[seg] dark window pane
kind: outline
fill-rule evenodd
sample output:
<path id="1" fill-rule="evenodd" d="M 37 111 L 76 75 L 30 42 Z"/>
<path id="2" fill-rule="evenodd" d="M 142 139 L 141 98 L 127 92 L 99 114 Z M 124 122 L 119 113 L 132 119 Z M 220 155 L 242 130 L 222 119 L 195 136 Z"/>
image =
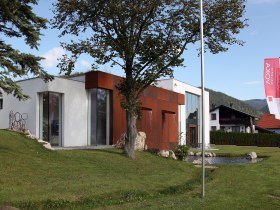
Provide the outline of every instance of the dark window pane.
<path id="1" fill-rule="evenodd" d="M 110 109 L 111 105 L 110 98 L 110 92 L 109 90 L 101 89 L 92 89 L 91 92 L 91 138 L 90 136 L 91 141 L 91 145 L 104 145 L 109 144 L 110 126 Z"/>
<path id="2" fill-rule="evenodd" d="M 211 120 L 216 120 L 216 113 L 212 113 L 211 116 Z"/>
<path id="3" fill-rule="evenodd" d="M 186 92 L 186 103 L 185 101 L 186 107 L 186 134 L 187 142 L 193 146 L 197 146 L 199 133 L 198 134 L 199 126 L 199 97 L 196 95 Z"/>
<path id="4" fill-rule="evenodd" d="M 57 146 L 59 145 L 60 135 L 60 119 L 61 121 L 60 114 L 60 94 L 56 93 L 50 93 L 49 98 L 49 114 L 50 132 L 50 143 Z"/>
<path id="5" fill-rule="evenodd" d="M 43 140 L 48 141 L 49 141 L 49 92 L 47 92 L 42 94 L 42 101 L 43 99 L 42 104 L 42 122 L 41 120 L 42 126 L 42 136 Z"/>
<path id="6" fill-rule="evenodd" d="M 41 117 L 42 117 L 41 122 L 41 133 L 43 140 L 50 142 L 51 145 L 55 146 L 59 146 L 61 141 L 61 94 L 57 93 L 45 92 L 46 93 L 42 93 L 41 112 L 42 112 Z"/>
<path id="7" fill-rule="evenodd" d="M 97 131 L 96 128 L 97 130 L 97 116 L 96 118 L 97 112 L 97 89 L 93 89 L 92 91 L 91 89 L 91 135 L 90 139 L 91 141 L 91 145 L 97 145 L 96 135 Z"/>
<path id="8" fill-rule="evenodd" d="M 0 98 L 0 109 L 3 109 L 3 100 L 4 99 Z"/>
<path id="9" fill-rule="evenodd" d="M 107 95 L 107 91 L 102 89 L 98 89 L 97 96 L 97 102 L 98 100 L 97 107 L 97 144 L 105 145 L 106 143 L 106 110 L 107 100 L 106 102 Z"/>

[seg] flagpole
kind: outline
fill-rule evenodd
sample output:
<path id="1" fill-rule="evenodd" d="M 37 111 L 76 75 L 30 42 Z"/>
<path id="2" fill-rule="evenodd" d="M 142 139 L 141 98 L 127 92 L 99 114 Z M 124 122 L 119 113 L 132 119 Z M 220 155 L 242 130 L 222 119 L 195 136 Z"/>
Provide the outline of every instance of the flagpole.
<path id="1" fill-rule="evenodd" d="M 200 0 L 200 31 L 201 49 L 201 101 L 202 101 L 201 105 L 202 113 L 201 118 L 202 126 L 201 124 L 202 144 L 202 196 L 204 199 L 205 195 L 205 112 L 204 107 L 205 103 L 204 90 L 204 49 L 203 22 L 203 0 Z"/>

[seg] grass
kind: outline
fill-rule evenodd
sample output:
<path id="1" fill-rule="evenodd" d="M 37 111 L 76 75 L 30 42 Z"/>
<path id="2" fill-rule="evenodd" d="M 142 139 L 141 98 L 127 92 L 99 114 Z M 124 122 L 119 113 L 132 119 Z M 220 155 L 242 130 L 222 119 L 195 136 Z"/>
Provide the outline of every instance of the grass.
<path id="1" fill-rule="evenodd" d="M 280 209 L 280 148 L 241 147 L 231 146 L 217 146 L 219 154 L 242 155 L 249 152 L 254 151 L 259 155 L 268 157 L 262 162 L 255 164 L 249 164 L 219 165 L 215 171 L 207 171 L 206 197 L 201 200 L 200 185 L 201 169 L 197 168 L 190 164 L 170 159 L 161 158 L 147 152 L 137 152 L 135 160 L 131 160 L 124 156 L 121 150 L 114 149 L 108 150 L 77 150 L 49 151 L 36 142 L 27 138 L 20 134 L 8 131 L 0 130 L 0 205 L 11 205 L 23 209 L 161 209 Z"/>

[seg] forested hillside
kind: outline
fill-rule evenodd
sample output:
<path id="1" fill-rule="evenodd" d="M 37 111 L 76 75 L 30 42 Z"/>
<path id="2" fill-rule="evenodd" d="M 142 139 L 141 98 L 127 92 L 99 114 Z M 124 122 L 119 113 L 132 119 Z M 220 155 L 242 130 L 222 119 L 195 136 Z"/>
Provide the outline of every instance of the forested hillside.
<path id="1" fill-rule="evenodd" d="M 220 105 L 231 106 L 231 104 L 233 108 L 238 110 L 252 115 L 257 117 L 261 117 L 263 113 L 264 112 L 258 111 L 247 104 L 245 102 L 235 98 L 227 95 L 221 92 L 218 92 L 210 89 L 206 89 L 208 92 L 209 90 L 210 104 L 210 110 L 214 107 L 216 107 Z"/>
<path id="2" fill-rule="evenodd" d="M 243 101 L 246 103 L 250 106 L 258 111 L 260 111 L 264 113 L 269 113 L 269 111 L 266 99 L 252 99 L 251 100 L 247 100 Z"/>

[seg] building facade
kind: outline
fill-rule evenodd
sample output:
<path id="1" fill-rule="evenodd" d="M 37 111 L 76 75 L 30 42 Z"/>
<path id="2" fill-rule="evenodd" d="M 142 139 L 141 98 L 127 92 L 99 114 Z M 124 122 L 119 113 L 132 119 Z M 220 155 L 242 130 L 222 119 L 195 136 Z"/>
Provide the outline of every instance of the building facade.
<path id="1" fill-rule="evenodd" d="M 177 92 L 183 94 L 185 97 L 185 103 L 178 106 L 178 112 L 180 117 L 179 122 L 180 144 L 188 144 L 194 147 L 201 146 L 202 141 L 201 137 L 202 137 L 201 129 L 200 128 L 202 124 L 202 106 L 201 93 L 201 89 L 190 85 L 175 79 L 164 79 L 166 80 L 161 80 L 157 82 L 157 86 L 165 88 L 169 90 Z M 205 144 L 207 147 L 210 143 L 209 122 L 209 92 L 205 90 L 205 101 L 204 108 L 205 112 L 204 121 Z"/>
<path id="2" fill-rule="evenodd" d="M 93 71 L 82 76 L 65 79 L 57 77 L 49 83 L 45 83 L 39 78 L 30 79 L 18 82 L 25 93 L 30 96 L 30 99 L 23 101 L 19 101 L 11 95 L 3 94 L 2 108 L 0 111 L 0 128 L 7 128 L 12 124 L 17 126 L 20 121 L 24 122 L 24 127 L 37 137 L 50 142 L 52 146 L 66 147 L 96 145 L 109 145 L 116 144 L 119 138 L 125 133 L 126 127 L 126 122 L 125 113 L 120 104 L 120 97 L 115 86 L 119 83 L 122 78 L 114 75 L 98 71 Z M 143 93 L 141 98 L 142 110 L 142 117 L 137 121 L 138 130 L 146 133 L 146 143 L 148 148 L 169 149 L 174 145 L 178 144 L 178 106 L 185 103 L 184 99 L 184 95 L 161 88 L 150 86 Z"/>
<path id="3" fill-rule="evenodd" d="M 227 132 L 235 132 L 250 133 L 254 133 L 255 131 L 255 121 L 256 117 L 251 115 L 247 113 L 242 112 L 231 107 L 220 105 L 220 106 L 212 108 L 210 111 L 210 130 L 213 131 L 219 130 Z"/>

